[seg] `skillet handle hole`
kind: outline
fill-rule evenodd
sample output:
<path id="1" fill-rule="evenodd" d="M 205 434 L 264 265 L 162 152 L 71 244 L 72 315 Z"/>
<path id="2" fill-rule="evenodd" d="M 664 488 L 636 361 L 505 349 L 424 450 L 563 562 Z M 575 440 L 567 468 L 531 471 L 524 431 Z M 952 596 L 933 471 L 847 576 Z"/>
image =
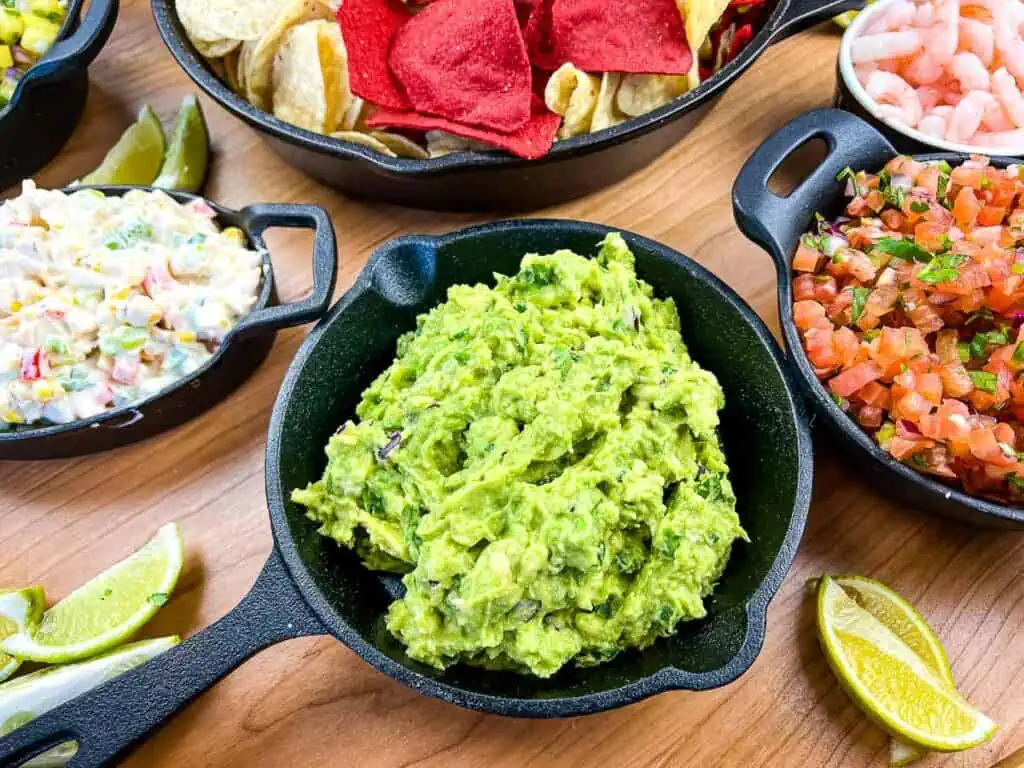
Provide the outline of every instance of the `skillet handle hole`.
<path id="1" fill-rule="evenodd" d="M 827 143 L 822 139 L 817 137 L 807 140 L 785 158 L 775 170 L 768 181 L 768 189 L 778 197 L 787 198 L 821 165 L 828 155 Z"/>

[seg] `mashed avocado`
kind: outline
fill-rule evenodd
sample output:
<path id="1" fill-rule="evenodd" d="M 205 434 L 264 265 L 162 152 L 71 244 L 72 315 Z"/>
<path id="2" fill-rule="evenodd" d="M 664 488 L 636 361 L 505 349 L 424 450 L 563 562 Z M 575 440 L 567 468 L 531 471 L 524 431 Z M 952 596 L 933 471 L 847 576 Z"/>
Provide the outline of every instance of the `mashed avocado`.
<path id="1" fill-rule="evenodd" d="M 672 633 L 678 622 L 705 616 L 704 601 L 724 568 L 734 539 L 744 538 L 715 429 L 725 399 L 716 378 L 691 360 L 682 341 L 674 302 L 653 299 L 651 287 L 637 278 L 632 254 L 620 235 L 609 235 L 594 260 L 567 251 L 525 257 L 515 277 L 497 276 L 497 286 L 454 286 L 446 302 L 418 319 L 417 329 L 399 339 L 396 361 L 364 392 L 356 423 L 347 422 L 327 444 L 328 464 L 322 480 L 292 494 L 327 537 L 356 550 L 369 568 L 405 573 L 406 596 L 391 605 L 386 624 L 413 658 L 442 669 L 458 661 L 549 676 L 568 662 L 589 666 Z"/>

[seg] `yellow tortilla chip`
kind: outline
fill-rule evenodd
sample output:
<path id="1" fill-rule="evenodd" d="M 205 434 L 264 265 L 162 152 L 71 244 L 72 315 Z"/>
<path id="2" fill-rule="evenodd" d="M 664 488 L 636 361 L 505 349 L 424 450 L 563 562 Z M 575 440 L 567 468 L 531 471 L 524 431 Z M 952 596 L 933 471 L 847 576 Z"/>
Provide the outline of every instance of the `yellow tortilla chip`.
<path id="1" fill-rule="evenodd" d="M 618 110 L 616 104 L 616 96 L 622 81 L 622 75 L 618 73 L 607 73 L 603 74 L 597 102 L 591 122 L 591 132 L 594 133 L 615 126 L 629 118 Z"/>
<path id="2" fill-rule="evenodd" d="M 427 150 L 430 157 L 439 157 L 458 152 L 471 151 L 487 151 L 495 148 L 491 145 L 475 140 L 459 137 L 444 131 L 434 130 L 425 132 L 425 139 L 427 143 Z"/>
<path id="3" fill-rule="evenodd" d="M 190 39 L 212 42 L 223 39 L 246 40 L 256 40 L 263 36 L 272 25 L 280 10 L 281 0 L 176 0 L 176 9 Z"/>
<path id="4" fill-rule="evenodd" d="M 339 129 L 345 131 L 350 131 L 358 128 L 367 110 L 367 105 L 365 101 L 359 97 L 353 95 L 343 113 Z"/>
<path id="5" fill-rule="evenodd" d="M 280 119 L 307 130 L 324 133 L 332 116 L 327 84 L 321 62 L 320 26 L 329 22 L 313 21 L 293 27 L 287 32 L 274 59 L 272 83 L 273 89 L 273 114 Z"/>
<path id="6" fill-rule="evenodd" d="M 669 103 L 690 90 L 690 86 L 688 76 L 676 76 L 637 74 L 628 74 L 623 77 L 616 98 L 616 105 L 623 114 L 632 117 L 643 115 Z"/>
<path id="7" fill-rule="evenodd" d="M 341 131 L 332 133 L 331 137 L 368 147 L 388 157 L 398 157 L 398 155 L 377 138 L 365 133 L 354 131 Z"/>
<path id="8" fill-rule="evenodd" d="M 687 42 L 693 54 L 693 61 L 691 69 L 688 75 L 691 90 L 700 83 L 698 67 L 699 53 L 707 41 L 712 28 L 724 14 L 729 4 L 729 0 L 677 0 L 677 4 L 683 16 Z"/>
<path id="9" fill-rule="evenodd" d="M 592 119 L 597 105 L 600 79 L 577 68 L 570 63 L 565 63 L 551 75 L 546 85 L 544 96 L 548 109 L 562 116 L 563 120 L 557 136 L 563 139 L 590 132 Z"/>
<path id="10" fill-rule="evenodd" d="M 221 77 L 232 90 L 237 93 L 243 93 L 238 80 L 239 68 L 239 61 L 241 54 L 240 49 L 236 49 L 230 53 L 221 60 L 224 71 Z"/>
<path id="11" fill-rule="evenodd" d="M 287 32 L 297 25 L 319 19 L 330 19 L 331 15 L 329 6 L 320 0 L 287 0 L 280 6 L 280 12 L 270 29 L 257 41 L 246 41 L 243 45 L 243 56 L 245 60 L 243 81 L 245 96 L 254 106 L 268 111 L 272 108 L 271 93 L 273 75 L 274 59 Z"/>
<path id="12" fill-rule="evenodd" d="M 420 145 L 408 138 L 402 135 L 383 131 L 371 131 L 369 135 L 384 145 L 399 157 L 415 159 L 425 159 L 429 156 L 426 150 Z"/>
<path id="13" fill-rule="evenodd" d="M 235 50 L 241 45 L 241 41 L 232 39 L 223 39 L 215 41 L 208 41 L 197 39 L 192 41 L 196 48 L 203 57 L 210 60 L 222 58 L 226 56 Z"/>
<path id="14" fill-rule="evenodd" d="M 322 23 L 319 29 L 321 63 L 328 100 L 327 132 L 338 130 L 345 117 L 349 105 L 353 97 L 349 87 L 347 54 L 338 23 Z"/>

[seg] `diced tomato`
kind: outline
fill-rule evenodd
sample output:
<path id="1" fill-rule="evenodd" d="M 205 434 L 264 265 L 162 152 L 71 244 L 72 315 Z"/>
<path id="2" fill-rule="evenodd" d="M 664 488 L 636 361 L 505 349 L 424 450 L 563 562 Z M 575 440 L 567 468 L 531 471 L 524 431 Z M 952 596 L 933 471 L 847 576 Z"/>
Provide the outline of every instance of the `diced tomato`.
<path id="1" fill-rule="evenodd" d="M 839 366 L 839 359 L 835 352 L 833 345 L 833 333 L 832 329 L 810 328 L 804 335 L 805 348 L 810 361 L 816 369 L 831 369 Z"/>
<path id="2" fill-rule="evenodd" d="M 883 418 L 883 412 L 881 408 L 869 406 L 865 406 L 860 409 L 857 415 L 859 423 L 866 428 L 871 429 L 877 428 L 881 426 Z"/>
<path id="3" fill-rule="evenodd" d="M 1002 207 L 994 205 L 987 205 L 982 208 L 977 217 L 977 221 L 980 226 L 986 227 L 1000 224 L 1006 215 L 1006 209 Z"/>
<path id="4" fill-rule="evenodd" d="M 926 450 L 932 446 L 933 442 L 925 440 L 909 440 L 899 437 L 893 437 L 890 446 L 889 451 L 892 456 L 900 461 L 922 451 Z"/>
<path id="5" fill-rule="evenodd" d="M 794 256 L 793 263 L 793 269 L 799 272 L 812 273 L 816 271 L 819 263 L 823 257 L 822 253 L 816 249 L 809 246 L 801 241 Z"/>
<path id="6" fill-rule="evenodd" d="M 840 373 L 829 382 L 830 387 L 834 393 L 841 397 L 849 397 L 859 390 L 863 386 L 880 378 L 882 374 L 881 369 L 874 362 L 862 362 Z"/>
<path id="7" fill-rule="evenodd" d="M 794 321 L 800 330 L 807 330 L 813 328 L 831 329 L 832 325 L 825 315 L 825 308 L 819 303 L 815 301 L 799 301 L 794 306 Z"/>
<path id="8" fill-rule="evenodd" d="M 20 378 L 26 381 L 35 381 L 41 379 L 48 371 L 46 356 L 46 352 L 38 348 L 27 348 L 23 351 L 20 372 Z"/>
<path id="9" fill-rule="evenodd" d="M 793 283 L 794 299 L 798 302 L 803 301 L 814 300 L 816 284 L 815 276 L 811 274 L 801 274 L 794 279 Z"/>
<path id="10" fill-rule="evenodd" d="M 859 398 L 863 401 L 866 406 L 887 410 L 891 407 L 892 399 L 891 394 L 889 389 L 876 381 L 872 381 L 861 388 L 858 394 Z"/>
<path id="11" fill-rule="evenodd" d="M 956 222 L 961 228 L 973 226 L 976 221 L 981 209 L 981 206 L 976 196 L 971 188 L 965 186 L 959 193 L 956 198 L 953 209 L 953 215 Z"/>
<path id="12" fill-rule="evenodd" d="M 836 281 L 832 276 L 825 275 L 815 277 L 813 298 L 821 303 L 825 305 L 834 300 L 838 294 L 838 286 Z"/>

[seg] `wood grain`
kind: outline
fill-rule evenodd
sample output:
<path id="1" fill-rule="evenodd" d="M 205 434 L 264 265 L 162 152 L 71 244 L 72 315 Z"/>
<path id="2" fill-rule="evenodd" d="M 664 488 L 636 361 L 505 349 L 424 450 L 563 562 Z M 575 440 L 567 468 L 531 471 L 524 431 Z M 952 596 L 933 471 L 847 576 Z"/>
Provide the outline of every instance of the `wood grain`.
<path id="1" fill-rule="evenodd" d="M 867 573 L 897 588 L 923 610 L 945 642 L 964 693 L 1003 725 L 992 743 L 962 755 L 930 758 L 924 765 L 987 766 L 1024 744 L 1024 702 L 1019 681 L 1024 670 L 1024 547 L 1016 534 L 980 532 L 901 509 L 845 471 L 844 461 L 819 439 L 815 497 L 806 538 L 793 570 L 771 608 L 767 645 L 751 672 L 724 690 L 667 694 L 617 712 L 567 721 L 516 721 L 472 713 L 420 697 L 374 671 L 332 638 L 313 638 L 287 643 L 263 652 L 185 710 L 125 762 L 133 768 L 291 766 L 876 766 L 886 764 L 886 738 L 862 717 L 834 681 L 817 646 L 803 583 L 823 571 Z M 180 589 L 145 633 L 193 633 L 226 613 L 250 587 L 271 545 L 262 478 L 265 431 L 278 384 L 305 330 L 282 333 L 268 362 L 241 391 L 198 420 L 152 441 L 99 456 L 54 462 L 0 463 L 0 585 L 42 583 L 54 600 L 139 545 L 163 522 L 179 520 L 187 540 L 188 564 Z M 745 158 L 766 135 L 798 114 L 831 100 L 838 35 L 825 26 L 770 48 L 689 137 L 651 167 L 605 192 L 540 213 L 597 221 L 637 231 L 689 254 L 725 279 L 777 330 L 774 273 L 768 258 L 742 237 L 733 224 L 729 196 L 732 180 Z M 347 200 L 285 165 L 252 131 L 203 98 L 217 155 L 208 195 L 233 207 L 264 199 L 322 203 L 334 215 L 342 254 L 339 293 L 348 287 L 374 246 L 400 233 L 447 230 L 483 220 L 484 216 L 438 214 Z M 92 69 L 92 88 L 86 117 L 61 157 L 37 177 L 43 185 L 60 186 L 92 168 L 145 101 L 169 119 L 184 92 L 195 90 L 159 42 L 147 2 L 127 0 L 111 42 Z M 294 234 L 272 238 L 273 254 L 284 298 L 296 298 L 309 288 L 309 239 Z"/>

